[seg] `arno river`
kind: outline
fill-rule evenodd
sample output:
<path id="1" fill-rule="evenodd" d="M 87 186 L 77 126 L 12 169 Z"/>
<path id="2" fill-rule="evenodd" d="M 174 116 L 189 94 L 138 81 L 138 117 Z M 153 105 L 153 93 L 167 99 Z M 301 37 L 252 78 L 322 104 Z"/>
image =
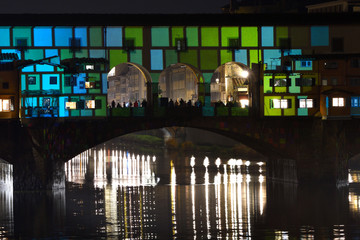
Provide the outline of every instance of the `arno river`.
<path id="1" fill-rule="evenodd" d="M 22 238 L 65 239 L 216 239 L 360 239 L 360 172 L 351 171 L 349 175 L 350 188 L 302 187 L 286 184 L 275 184 L 266 181 L 266 163 L 255 159 L 241 159 L 236 156 L 222 156 L 209 152 L 185 152 L 161 149 L 148 153 L 143 149 L 136 151 L 140 146 L 129 148 L 125 145 L 112 142 L 89 150 L 72 159 L 65 164 L 67 182 L 66 189 L 49 193 L 21 192 L 13 192 L 11 185 L 11 177 L 7 174 L 9 166 L 1 163 L 0 180 L 0 239 Z"/>

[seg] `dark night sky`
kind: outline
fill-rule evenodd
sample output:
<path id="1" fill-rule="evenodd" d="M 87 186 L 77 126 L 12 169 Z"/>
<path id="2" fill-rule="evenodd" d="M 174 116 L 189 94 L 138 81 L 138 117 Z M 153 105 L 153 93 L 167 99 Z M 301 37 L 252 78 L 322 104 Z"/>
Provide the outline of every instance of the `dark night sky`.
<path id="1" fill-rule="evenodd" d="M 219 9 L 230 1 L 228 0 L 56 0 L 0 0 L 0 13 L 171 13 L 220 13 L 222 9 Z"/>

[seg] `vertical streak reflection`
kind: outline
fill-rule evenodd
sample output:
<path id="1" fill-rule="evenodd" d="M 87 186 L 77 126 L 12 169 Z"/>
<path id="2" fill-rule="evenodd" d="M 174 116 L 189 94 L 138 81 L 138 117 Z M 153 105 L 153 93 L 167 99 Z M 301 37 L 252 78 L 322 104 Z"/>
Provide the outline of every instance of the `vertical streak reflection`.
<path id="1" fill-rule="evenodd" d="M 171 169 L 170 175 L 171 193 L 171 204 L 172 222 L 172 227 L 173 239 L 176 239 L 177 230 L 176 223 L 176 177 L 175 170 L 172 159 L 170 163 Z"/>

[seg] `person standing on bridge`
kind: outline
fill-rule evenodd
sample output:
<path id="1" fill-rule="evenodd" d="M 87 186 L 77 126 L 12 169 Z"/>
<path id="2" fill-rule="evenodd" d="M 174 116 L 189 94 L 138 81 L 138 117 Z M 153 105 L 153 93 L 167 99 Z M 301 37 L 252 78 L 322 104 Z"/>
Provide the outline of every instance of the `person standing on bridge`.
<path id="1" fill-rule="evenodd" d="M 111 105 L 112 108 L 115 108 L 116 103 L 114 102 L 116 101 L 112 100 Z"/>

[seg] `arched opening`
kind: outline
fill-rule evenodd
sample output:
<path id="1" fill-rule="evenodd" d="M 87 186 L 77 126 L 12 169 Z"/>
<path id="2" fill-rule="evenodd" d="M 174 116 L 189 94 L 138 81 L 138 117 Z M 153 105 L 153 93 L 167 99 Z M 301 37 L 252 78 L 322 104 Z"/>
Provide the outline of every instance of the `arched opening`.
<path id="1" fill-rule="evenodd" d="M 171 65 L 162 72 L 159 78 L 159 97 L 179 102 L 181 99 L 185 102 L 191 101 L 193 105 L 197 100 L 204 101 L 203 92 L 203 88 L 199 88 L 200 84 L 203 84 L 203 79 L 202 75 L 200 71 L 194 67 L 190 65 L 181 63 Z"/>
<path id="2" fill-rule="evenodd" d="M 108 93 L 107 98 L 108 104 L 111 104 L 113 108 L 115 106 L 121 107 L 128 107 L 134 104 L 139 105 L 144 101 L 151 101 L 151 88 L 148 86 L 151 86 L 151 77 L 149 72 L 142 66 L 137 64 L 131 63 L 122 63 L 112 68 L 108 74 L 107 81 L 108 79 Z"/>
<path id="3" fill-rule="evenodd" d="M 245 65 L 241 63 L 235 62 L 228 62 L 218 67 L 214 73 L 211 79 L 210 91 L 212 103 L 221 102 L 225 104 L 232 103 L 243 108 L 247 108 L 249 105 L 249 84 L 251 76 L 251 70 Z"/>

